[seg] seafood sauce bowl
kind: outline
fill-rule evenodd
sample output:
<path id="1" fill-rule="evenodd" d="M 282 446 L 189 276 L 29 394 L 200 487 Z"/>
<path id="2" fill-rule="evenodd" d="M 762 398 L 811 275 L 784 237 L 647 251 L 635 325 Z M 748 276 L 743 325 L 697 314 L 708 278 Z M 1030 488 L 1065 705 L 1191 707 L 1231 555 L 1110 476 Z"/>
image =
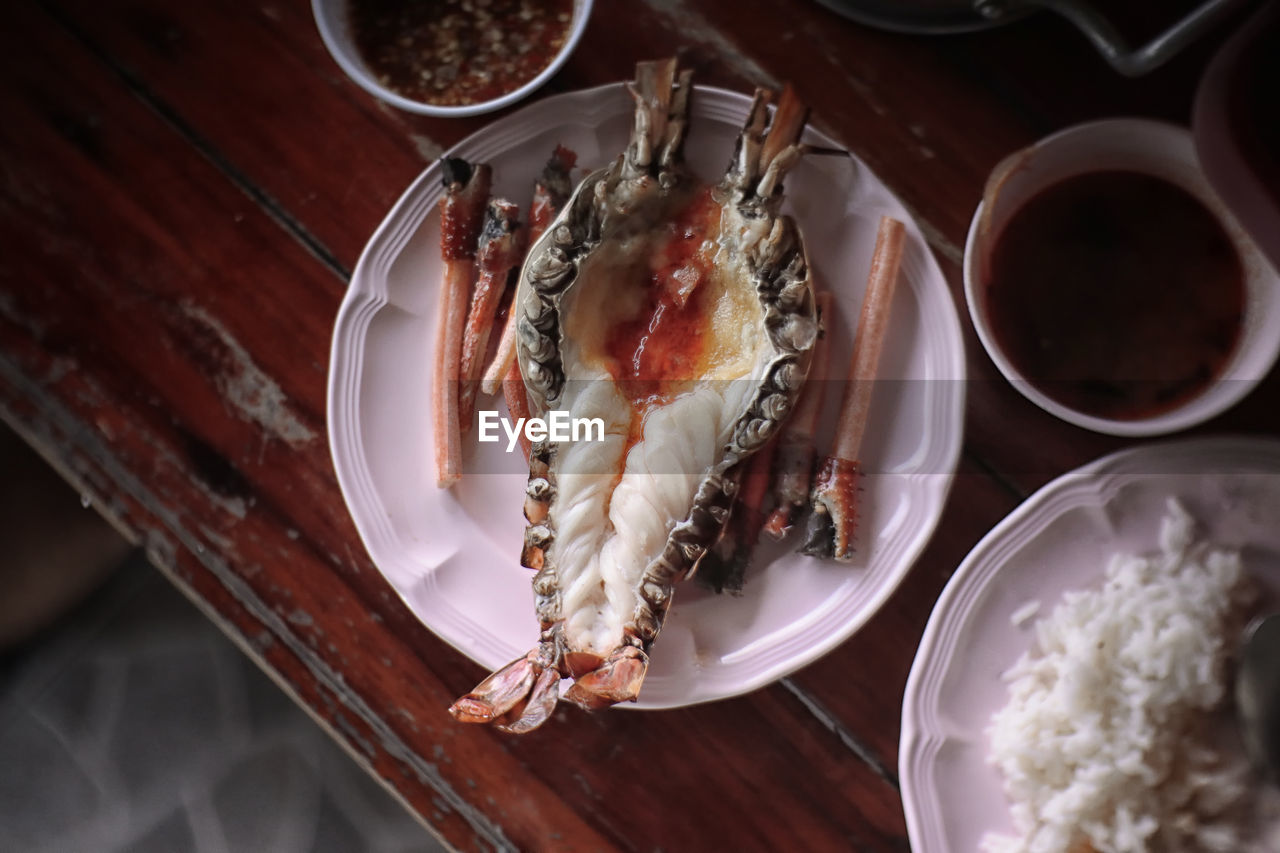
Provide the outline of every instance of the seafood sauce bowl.
<path id="1" fill-rule="evenodd" d="M 438 42 L 446 37 L 431 30 L 436 21 L 424 21 L 412 12 L 434 4 L 416 5 L 410 0 L 399 3 L 382 0 L 312 0 L 313 17 L 325 46 L 342 71 L 363 90 L 390 105 L 409 112 L 436 117 L 465 117 L 494 111 L 521 101 L 545 84 L 565 63 L 581 39 L 592 10 L 593 0 L 561 0 L 571 10 L 560 43 L 546 65 L 531 78 L 502 87 L 500 61 L 520 52 L 501 41 L 490 53 L 468 49 L 470 64 L 491 58 L 492 66 L 472 70 L 496 81 L 475 100 L 464 103 L 436 103 L 391 80 L 409 77 L 418 85 L 422 75 L 431 74 L 436 63 L 427 53 L 417 54 L 417 42 Z M 383 57 L 393 57 L 398 67 L 379 70 L 362 49 L 353 22 L 361 14 L 379 29 L 368 38 L 387 48 Z M 500 22 L 489 27 L 493 32 L 480 32 L 481 23 L 470 21 L 463 25 L 473 28 L 473 40 L 482 44 L 488 36 L 508 38 L 520 19 L 514 15 L 515 24 Z M 537 28 L 526 35 L 540 38 L 546 31 Z M 470 15 L 474 8 L 467 2 L 458 5 Z M 407 25 L 422 29 L 417 34 L 404 31 Z M 400 13 L 399 22 L 387 20 Z M 533 53 L 543 47 L 535 44 Z"/>
<path id="2" fill-rule="evenodd" d="M 1203 176 L 1189 130 L 1151 119 L 1115 118 L 1069 127 L 1007 157 L 993 169 L 967 235 L 963 266 L 966 303 L 980 341 L 1001 373 L 1020 393 L 1046 411 L 1070 423 L 1100 433 L 1130 437 L 1163 435 L 1194 426 L 1222 413 L 1247 395 L 1270 371 L 1280 351 L 1280 277 Z M 1114 268 L 1106 260 L 1073 268 L 1075 246 L 1064 252 L 1062 234 L 1093 229 L 1108 217 L 1120 223 L 1106 240 L 1119 243 Z M 1204 340 L 1218 342 L 1212 359 L 1180 351 L 1197 347 L 1189 329 L 1211 311 L 1200 306 L 1214 299 L 1235 301 L 1219 306 Z M 1183 261 L 1183 247 L 1208 243 L 1216 238 L 1217 252 L 1203 249 L 1231 274 L 1211 281 L 1204 257 Z M 1107 275 L 1138 280 L 1131 295 L 1110 299 L 1109 286 L 1095 284 L 1099 265 Z M 1160 390 L 1153 379 L 1174 362 L 1191 364 L 1189 375 Z M 1090 301 L 1070 302 L 1072 288 L 1101 295 L 1115 316 L 1100 316 Z M 1185 300 L 1169 294 L 1178 279 L 1207 291 Z M 1115 194 L 1143 182 L 1163 185 L 1165 196 L 1153 195 L 1145 186 L 1126 199 Z M 1184 203 L 1187 215 L 1180 223 L 1156 197 Z M 1108 399 L 1136 388 L 1144 394 L 1143 402 L 1119 403 Z M 1076 210 L 1050 210 L 1050 199 L 1074 199 Z M 1057 324 L 1058 340 L 1040 334 L 1044 324 Z M 1131 243 L 1156 250 L 1134 258 Z M 1108 197 L 1120 199 L 1111 211 L 1098 209 Z M 1051 354 L 1075 347 L 1075 361 Z M 1128 363 L 1109 356 L 1127 349 Z"/>

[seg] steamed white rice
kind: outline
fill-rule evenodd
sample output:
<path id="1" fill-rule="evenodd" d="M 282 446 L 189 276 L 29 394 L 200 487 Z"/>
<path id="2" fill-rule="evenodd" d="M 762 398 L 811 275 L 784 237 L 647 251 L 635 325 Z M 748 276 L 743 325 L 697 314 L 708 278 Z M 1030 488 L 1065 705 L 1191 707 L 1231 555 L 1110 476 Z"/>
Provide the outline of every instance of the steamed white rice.
<path id="1" fill-rule="evenodd" d="M 982 848 L 989 853 L 1079 853 L 1083 851 L 1219 851 L 1229 853 L 1271 849 L 1244 827 L 1253 824 L 1257 784 L 1238 745 L 1232 745 L 1233 731 L 1211 715 L 1228 701 L 1228 663 L 1253 594 L 1237 553 L 1194 540 L 1194 523 L 1182 506 L 1171 499 L 1160 531 L 1159 552 L 1147 556 L 1115 555 L 1101 587 L 1067 593 L 1052 611 L 1034 624 L 1035 644 L 1008 672 L 1009 699 L 990 724 L 990 762 L 1001 771 L 1017 837 L 987 835 Z"/>

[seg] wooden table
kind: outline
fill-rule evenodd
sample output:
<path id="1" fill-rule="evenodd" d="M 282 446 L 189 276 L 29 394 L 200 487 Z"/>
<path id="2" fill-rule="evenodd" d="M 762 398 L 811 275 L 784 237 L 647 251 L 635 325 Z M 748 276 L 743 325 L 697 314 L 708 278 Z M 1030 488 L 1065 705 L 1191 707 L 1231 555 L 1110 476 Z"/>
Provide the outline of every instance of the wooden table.
<path id="1" fill-rule="evenodd" d="M 964 324 L 970 377 L 964 453 L 937 534 L 901 588 L 863 630 L 821 661 L 746 697 L 679 711 L 587 715 L 567 707 L 541 733 L 518 739 L 451 721 L 444 709 L 484 673 L 417 622 L 368 560 L 346 511 L 326 443 L 325 396 L 330 331 L 351 270 L 366 240 L 408 183 L 443 150 L 493 119 L 433 120 L 402 114 L 371 99 L 344 77 L 320 43 L 307 2 L 48 1 L 8 3 L 0 43 L 0 414 L 45 455 L 249 653 L 450 844 L 462 849 L 547 848 L 565 850 L 908 849 L 896 771 L 901 697 L 912 658 L 934 600 L 969 548 L 1024 497 L 1054 476 L 1129 442 L 1087 433 L 1043 414 L 1002 380 L 978 344 L 964 310 L 959 271 L 964 235 L 988 170 L 1007 152 L 1070 123 L 1123 113 L 1188 121 L 1196 82 L 1223 30 L 1142 80 L 1118 78 L 1063 22 L 1040 15 L 1000 30 L 946 38 L 894 35 L 861 27 L 812 2 L 756 0 L 601 0 L 576 54 L 539 96 L 629 77 L 636 60 L 677 53 L 707 83 L 739 89 L 791 80 L 813 106 L 815 122 L 863 158 L 916 213 L 945 272 Z M 1278 431 L 1275 373 L 1245 403 L 1197 432 Z"/>

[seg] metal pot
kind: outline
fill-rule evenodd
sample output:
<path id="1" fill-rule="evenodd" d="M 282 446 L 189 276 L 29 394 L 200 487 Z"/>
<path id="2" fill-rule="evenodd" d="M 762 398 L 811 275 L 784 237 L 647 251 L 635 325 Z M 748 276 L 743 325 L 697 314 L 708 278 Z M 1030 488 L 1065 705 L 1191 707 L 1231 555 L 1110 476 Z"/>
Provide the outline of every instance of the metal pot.
<path id="1" fill-rule="evenodd" d="M 941 34 L 974 31 L 1011 23 L 1036 10 L 1048 9 L 1062 16 L 1079 28 L 1111 66 L 1122 75 L 1134 77 L 1148 73 L 1168 60 L 1220 20 L 1250 4 L 1251 0 L 1207 0 L 1141 47 L 1131 48 L 1107 18 L 1085 0 L 817 0 L 822 4 L 851 19 L 870 26 L 897 32 L 924 34 Z"/>

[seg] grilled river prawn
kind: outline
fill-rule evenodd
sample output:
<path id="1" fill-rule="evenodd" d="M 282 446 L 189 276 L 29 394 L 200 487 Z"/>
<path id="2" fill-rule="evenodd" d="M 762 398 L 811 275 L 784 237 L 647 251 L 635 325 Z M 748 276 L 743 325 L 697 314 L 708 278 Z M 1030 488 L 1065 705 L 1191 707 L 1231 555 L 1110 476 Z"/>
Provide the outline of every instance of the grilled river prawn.
<path id="1" fill-rule="evenodd" d="M 525 507 L 528 522 L 522 563 L 537 570 L 533 583 L 541 634 L 532 651 L 491 675 L 450 708 L 456 718 L 524 733 L 545 722 L 557 703 L 561 678 L 575 679 L 564 697 L 589 710 L 637 698 L 647 669 L 649 651 L 671 602 L 675 582 L 689 575 L 725 524 L 744 462 L 778 430 L 804 382 L 818 325 L 802 236 L 791 219 L 780 214 L 782 177 L 804 151 L 798 143 L 806 112 L 788 88 L 767 131 L 769 94 L 758 90 L 726 174 L 714 187 L 700 186 L 684 167 L 682 153 L 692 78 L 669 61 L 640 64 L 632 91 L 636 104 L 633 132 L 626 150 L 612 165 L 588 176 L 529 254 L 517 292 L 519 365 L 535 412 L 566 411 L 573 418 L 600 418 L 605 425 L 603 441 L 560 443 L 538 441 L 533 447 Z"/>

